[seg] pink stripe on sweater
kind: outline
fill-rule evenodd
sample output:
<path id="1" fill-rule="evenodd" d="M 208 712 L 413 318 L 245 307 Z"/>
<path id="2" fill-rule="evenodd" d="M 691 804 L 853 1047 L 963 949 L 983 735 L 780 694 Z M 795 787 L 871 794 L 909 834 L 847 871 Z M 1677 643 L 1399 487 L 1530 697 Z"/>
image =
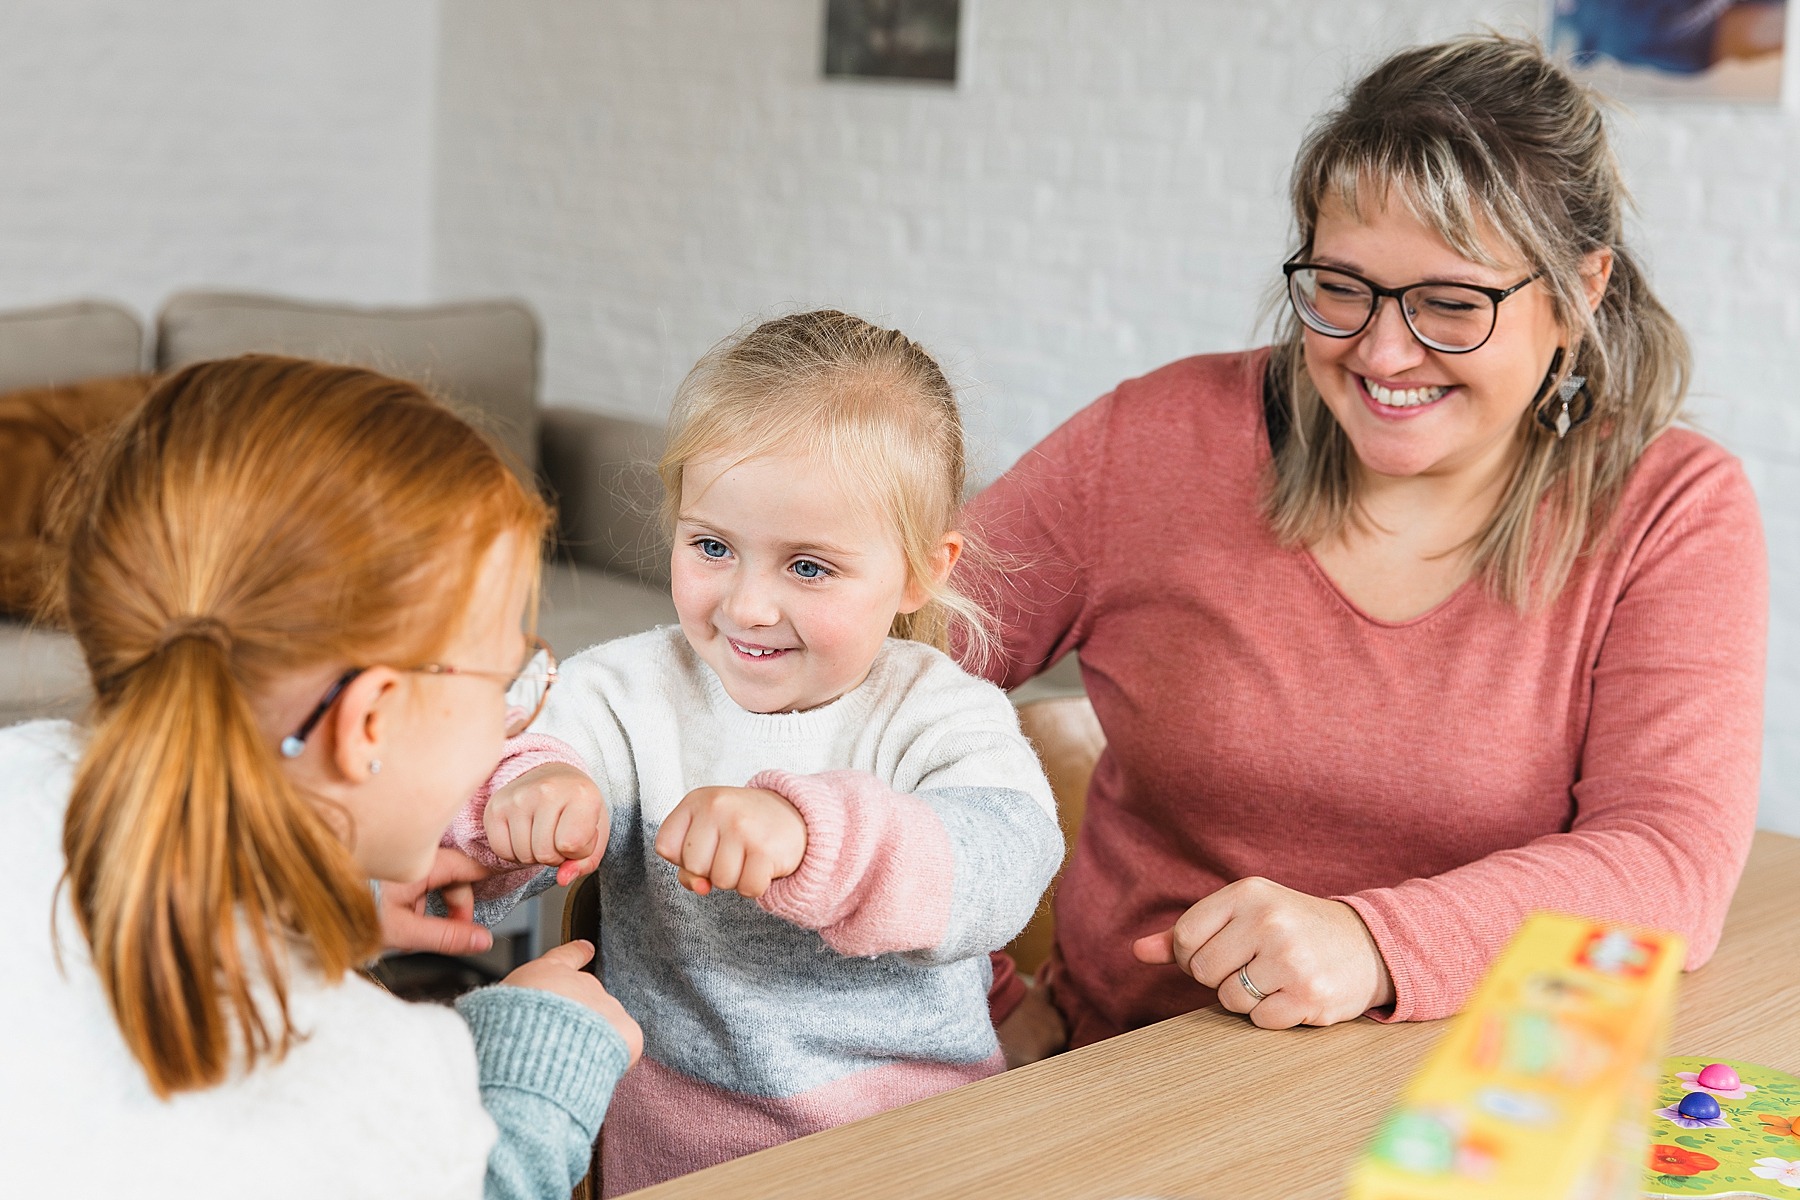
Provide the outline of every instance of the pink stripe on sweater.
<path id="1" fill-rule="evenodd" d="M 614 1093 L 603 1128 L 603 1196 L 613 1196 L 649 1186 L 803 1136 L 907 1104 L 995 1074 L 1005 1069 L 998 1051 L 990 1058 L 973 1064 L 903 1063 L 873 1068 L 791 1097 L 773 1098 L 739 1095 L 688 1077 L 645 1057 L 624 1076 Z"/>
<path id="2" fill-rule="evenodd" d="M 502 873 L 473 885 L 476 900 L 496 899 L 524 887 L 545 868 L 540 865 L 521 866 L 495 854 L 489 846 L 483 822 L 486 807 L 495 791 L 535 768 L 552 763 L 564 763 L 586 772 L 587 768 L 577 752 L 559 739 L 527 732 L 507 741 L 502 758 L 493 773 L 453 820 L 440 841 L 440 845 L 457 849 L 487 867 L 501 869 Z"/>
<path id="3" fill-rule="evenodd" d="M 843 770 L 809 775 L 764 770 L 746 785 L 778 792 L 796 806 L 807 824 L 807 849 L 797 872 L 774 883 L 758 903 L 769 913 L 819 932 L 826 943 L 841 954 L 863 956 L 930 948 L 942 941 L 950 922 L 955 860 L 949 834 L 927 803 L 895 790 L 869 773 Z"/>

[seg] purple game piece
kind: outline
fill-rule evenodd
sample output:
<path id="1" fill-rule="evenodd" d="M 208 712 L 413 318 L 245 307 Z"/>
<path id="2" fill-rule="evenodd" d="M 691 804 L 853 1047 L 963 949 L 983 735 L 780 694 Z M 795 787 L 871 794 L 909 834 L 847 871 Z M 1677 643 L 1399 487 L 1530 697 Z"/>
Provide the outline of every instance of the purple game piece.
<path id="1" fill-rule="evenodd" d="M 1696 1080 L 1700 1087 L 1711 1090 L 1726 1092 L 1734 1091 L 1739 1088 L 1741 1081 L 1737 1072 L 1725 1063 L 1713 1063 L 1700 1070 Z"/>
<path id="2" fill-rule="evenodd" d="M 1679 1103 L 1678 1112 L 1683 1116 L 1693 1120 L 1710 1120 L 1720 1117 L 1720 1107 L 1716 1098 L 1706 1091 L 1695 1091 L 1687 1094 Z"/>

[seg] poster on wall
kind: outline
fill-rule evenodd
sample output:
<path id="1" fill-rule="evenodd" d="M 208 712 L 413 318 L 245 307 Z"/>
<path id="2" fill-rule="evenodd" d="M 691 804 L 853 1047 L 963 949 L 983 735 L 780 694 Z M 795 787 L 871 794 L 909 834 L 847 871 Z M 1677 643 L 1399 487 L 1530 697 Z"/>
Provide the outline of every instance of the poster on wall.
<path id="1" fill-rule="evenodd" d="M 827 0 L 824 73 L 829 78 L 869 78 L 954 83 L 957 77 L 957 55 L 961 0 Z"/>
<path id="2" fill-rule="evenodd" d="M 1623 98 L 1694 99 L 1773 103 L 1781 101 L 1788 0 L 1550 0 L 1549 44 L 1589 82 L 1607 94 Z"/>

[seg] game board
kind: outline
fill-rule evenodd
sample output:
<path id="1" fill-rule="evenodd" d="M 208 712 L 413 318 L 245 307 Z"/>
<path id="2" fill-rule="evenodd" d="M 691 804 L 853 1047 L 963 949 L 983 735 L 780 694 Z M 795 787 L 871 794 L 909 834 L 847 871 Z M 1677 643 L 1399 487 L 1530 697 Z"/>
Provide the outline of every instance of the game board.
<path id="1" fill-rule="evenodd" d="M 1676 1057 L 1663 1060 L 1650 1127 L 1650 1163 L 1643 1184 L 1645 1197 L 1764 1197 L 1800 1200 L 1800 1078 L 1756 1064 L 1703 1058 Z M 1702 1090 L 1715 1098 L 1719 1116 L 1699 1119 L 1680 1115 L 1683 1098 Z M 1723 1086 L 1710 1074 L 1702 1084 L 1701 1075 L 1714 1061 L 1722 1063 L 1738 1076 L 1738 1087 Z M 1702 1102 L 1689 1108 L 1708 1113 L 1712 1107 Z"/>
<path id="2" fill-rule="evenodd" d="M 1646 1113 L 1657 1081 L 1686 945 L 1679 935 L 1539 912 L 1526 920 L 1400 1097 L 1352 1172 L 1347 1200 L 1626 1200 L 1638 1191 L 1645 1158 Z"/>

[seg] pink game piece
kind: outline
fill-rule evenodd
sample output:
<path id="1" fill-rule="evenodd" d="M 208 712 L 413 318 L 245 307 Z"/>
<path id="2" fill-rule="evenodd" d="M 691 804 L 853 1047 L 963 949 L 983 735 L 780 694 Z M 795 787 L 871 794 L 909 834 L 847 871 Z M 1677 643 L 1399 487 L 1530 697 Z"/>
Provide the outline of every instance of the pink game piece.
<path id="1" fill-rule="evenodd" d="M 1725 1063 L 1714 1063 L 1705 1067 L 1699 1072 L 1696 1082 L 1703 1088 L 1724 1091 L 1732 1091 L 1737 1090 L 1741 1082 L 1737 1072 Z"/>

